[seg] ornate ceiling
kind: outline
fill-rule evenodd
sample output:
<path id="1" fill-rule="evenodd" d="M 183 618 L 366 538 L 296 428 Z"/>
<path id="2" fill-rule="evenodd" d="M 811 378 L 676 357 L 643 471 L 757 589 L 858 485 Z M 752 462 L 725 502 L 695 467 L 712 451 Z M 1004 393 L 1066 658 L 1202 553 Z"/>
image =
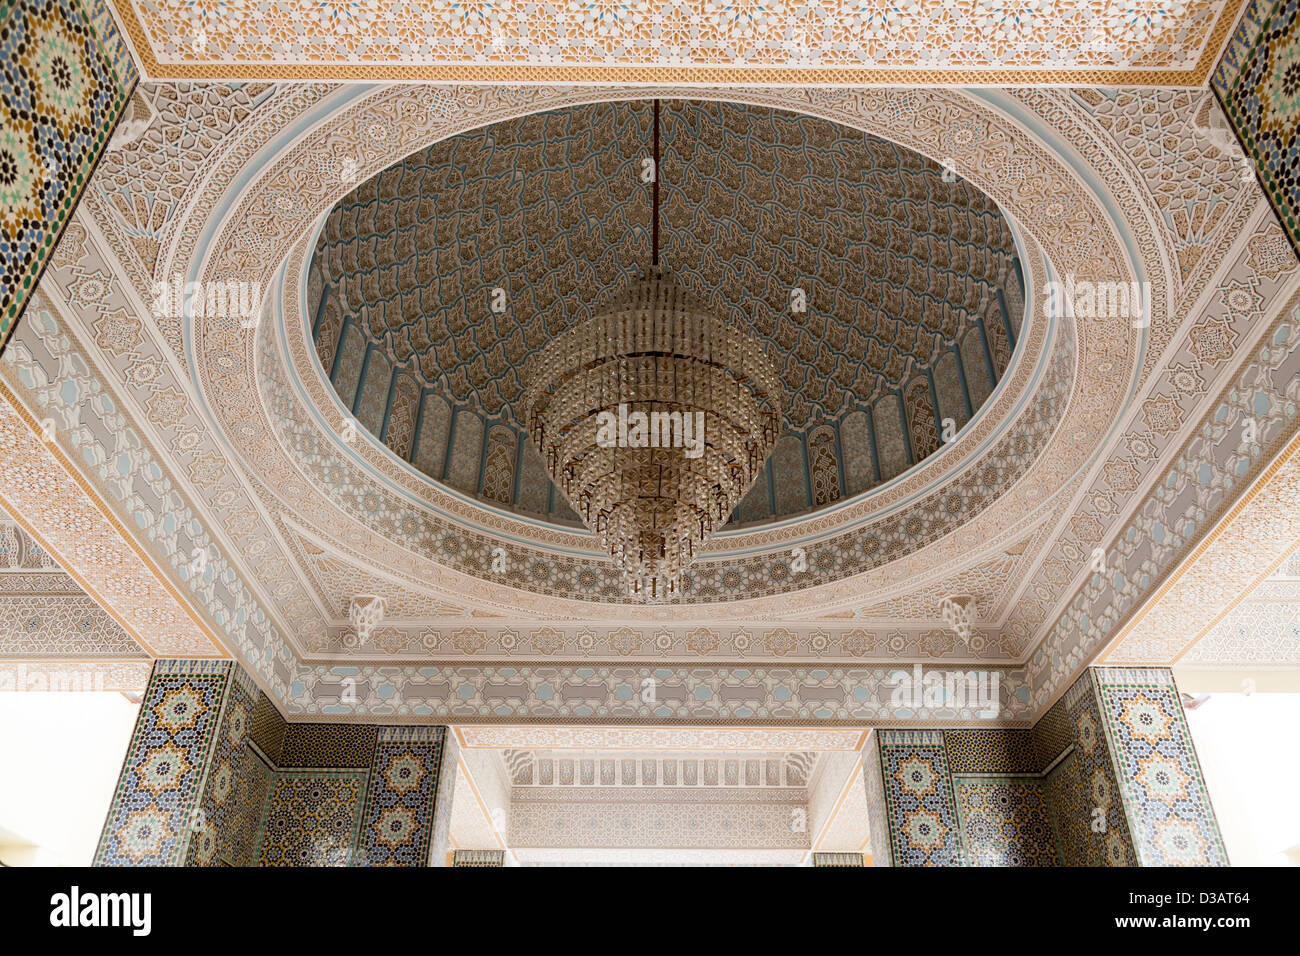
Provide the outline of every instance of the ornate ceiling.
<path id="1" fill-rule="evenodd" d="M 18 522 L 0 511 L 0 691 L 139 691 L 146 685 L 153 660 L 107 609 L 89 595 Z"/>
<path id="2" fill-rule="evenodd" d="M 1028 726 L 1043 717 L 1088 664 L 1172 665 L 1222 682 L 1300 668 L 1300 268 L 1286 231 L 1288 164 L 1257 145 L 1287 141 L 1286 102 L 1283 29 L 1261 8 L 1234 0 L 880 3 L 870 0 L 517 3 L 119 0 L 90 8 L 97 24 L 117 17 L 142 76 L 0 359 L 0 689 L 142 689 L 154 658 L 237 657 L 290 721 L 449 724 L 452 845 L 501 850 L 513 863 L 808 863 L 816 852 L 871 854 L 862 754 L 875 727 Z M 681 597 L 659 603 L 630 598 L 602 550 L 551 488 L 514 415 L 530 357 L 568 323 L 595 313 L 649 256 L 650 201 L 640 162 L 651 153 L 650 99 L 663 102 L 663 255 L 686 288 L 765 343 L 790 394 L 783 434 L 757 484 L 691 569 Z M 1150 315 L 1060 306 L 1059 285 L 1144 291 Z M 190 283 L 247 302 L 243 315 L 164 294 Z M 383 598 L 383 620 L 359 643 L 348 608 L 364 595 Z M 942 702 L 906 690 L 937 674 L 967 694 Z M 953 627 L 953 597 L 970 613 L 970 629 Z"/>
<path id="3" fill-rule="evenodd" d="M 1293 554 L 1271 575 L 1247 594 L 1200 635 L 1194 645 L 1185 651 L 1178 661 L 1184 666 L 1203 665 L 1246 664 L 1260 666 L 1291 666 L 1295 664 L 1300 643 L 1300 555 Z"/>
<path id="4" fill-rule="evenodd" d="M 112 658 L 146 658 L 145 654 L 108 613 L 90 598 L 38 543 L 14 521 L 0 521 L 0 636 L 6 653 L 36 658 L 76 656 Z"/>
<path id="5" fill-rule="evenodd" d="M 786 435 L 736 517 L 749 522 L 808 511 L 878 486 L 939 449 L 946 419 L 950 438 L 982 407 L 1009 363 L 1023 320 L 1024 296 L 1011 228 L 990 199 L 950 171 L 904 148 L 812 117 L 711 101 L 670 101 L 662 113 L 662 260 L 685 288 L 734 325 L 755 334 L 775 361 L 787 393 Z M 639 173 L 651 149 L 651 103 L 595 103 L 506 121 L 446 139 L 381 173 L 338 202 L 326 219 L 311 262 L 307 307 L 319 356 L 345 409 L 398 455 L 452 487 L 525 512 L 576 518 L 552 486 L 515 412 L 531 357 L 563 328 L 599 312 L 650 257 L 650 191 Z"/>
<path id="6" fill-rule="evenodd" d="M 861 731 L 791 731 L 784 729 L 753 732 L 695 730 L 643 732 L 619 728 L 458 726 L 458 777 L 452 812 L 451 839 L 455 847 L 500 848 L 522 864 L 537 863 L 807 863 L 814 851 L 870 853 L 861 753 L 867 735 Z M 501 745 L 511 741 L 534 745 L 534 750 Z"/>
<path id="7" fill-rule="evenodd" d="M 1296 506 L 1300 492 L 1300 441 L 1293 437 L 1270 464 L 1245 490 L 1222 521 L 1215 525 L 1152 595 L 1141 617 L 1119 630 L 1103 653 L 1106 660 L 1124 664 L 1156 657 L 1188 666 L 1210 667 L 1262 665 L 1277 666 L 1294 665 L 1300 658 L 1285 606 L 1296 567 L 1294 552 L 1300 537 L 1300 520 Z M 1300 363 L 1294 351 L 1276 372 L 1294 387 Z M 1251 390 L 1246 393 L 1257 401 L 1260 393 Z M 1290 323 L 1298 318 L 1293 310 L 1289 315 Z"/>
<path id="8" fill-rule="evenodd" d="M 1201 92 L 1084 89 L 999 91 L 264 85 L 143 84 L 137 94 L 140 123 L 105 156 L 0 366 L 0 502 L 147 655 L 237 655 L 291 717 L 471 722 L 891 723 L 975 721 L 979 707 L 905 707 L 891 694 L 900 664 L 998 674 L 1001 723 L 1027 724 L 1108 644 L 1112 660 L 1166 663 L 1182 653 L 1188 628 L 1157 628 L 1161 641 L 1140 636 L 1180 587 L 1251 586 L 1294 549 L 1300 528 L 1225 524 L 1251 517 L 1243 502 L 1293 502 L 1296 484 L 1291 455 L 1299 412 L 1297 262 L 1256 184 L 1240 177 L 1239 157 L 1209 134 L 1212 106 Z M 1022 268 L 1027 303 L 1013 358 L 985 403 L 956 438 L 907 471 L 810 512 L 728 530 L 704 556 L 681 603 L 648 606 L 625 601 L 589 536 L 433 480 L 364 429 L 346 441 L 340 401 L 312 339 L 313 255 L 337 205 L 392 165 L 470 132 L 594 109 L 616 117 L 653 94 L 704 112 L 778 116 L 780 129 L 820 124 L 893 143 L 872 156 L 925 156 L 922 178 L 946 167 L 1003 213 Z M 1045 285 L 1061 279 L 1150 284 L 1152 323 L 1048 312 Z M 260 305 L 256 322 L 149 311 L 158 282 L 249 282 Z M 392 609 L 369 646 L 345 649 L 346 599 L 383 593 Z M 971 595 L 975 630 L 962 642 L 942 620 L 941 597 Z"/>
<path id="9" fill-rule="evenodd" d="M 1163 3 L 1152 0 L 1053 0 L 986 4 L 967 1 L 938 5 L 862 0 L 822 0 L 808 5 L 771 0 L 616 0 L 571 0 L 547 5 L 501 0 L 470 4 L 441 0 L 418 4 L 389 4 L 374 0 L 322 5 L 311 0 L 289 0 L 271 5 L 250 0 L 115 0 L 114 5 L 147 77 L 158 79 L 217 78 L 389 78 L 467 82 L 833 83 L 1033 83 L 1203 85 L 1241 8 L 1236 0 Z"/>

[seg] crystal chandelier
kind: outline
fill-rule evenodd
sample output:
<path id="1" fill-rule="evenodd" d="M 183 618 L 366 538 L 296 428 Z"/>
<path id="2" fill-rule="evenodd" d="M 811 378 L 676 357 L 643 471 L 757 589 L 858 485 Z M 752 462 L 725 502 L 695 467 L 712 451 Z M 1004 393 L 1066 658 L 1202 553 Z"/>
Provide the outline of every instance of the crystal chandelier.
<path id="1" fill-rule="evenodd" d="M 681 289 L 658 263 L 658 105 L 655 101 L 654 266 L 623 290 L 610 309 L 566 329 L 534 356 L 520 415 L 553 480 L 623 573 L 633 593 L 659 599 L 679 592 L 682 573 L 747 492 L 778 437 L 783 398 L 776 370 L 754 338 L 715 315 Z"/>

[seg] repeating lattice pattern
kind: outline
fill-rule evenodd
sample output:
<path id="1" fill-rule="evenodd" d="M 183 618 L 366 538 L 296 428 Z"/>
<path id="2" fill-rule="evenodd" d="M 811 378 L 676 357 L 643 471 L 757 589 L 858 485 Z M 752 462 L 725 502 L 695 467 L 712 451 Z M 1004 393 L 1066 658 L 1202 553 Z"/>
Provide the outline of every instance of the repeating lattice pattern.
<path id="1" fill-rule="evenodd" d="M 264 819 L 258 862 L 259 866 L 346 866 L 356 848 L 359 833 L 361 798 L 365 791 L 367 775 L 363 772 L 325 771 L 281 771 L 273 776 Z"/>
<path id="2" fill-rule="evenodd" d="M 100 2 L 73 0 L 7 0 L 0 23 L 0 228 L 0 346 L 8 339 L 59 236 L 63 230 L 138 76 Z"/>
<path id="3" fill-rule="evenodd" d="M 775 501 L 778 515 L 840 499 L 839 460 L 846 454 L 913 462 L 937 450 L 942 417 L 964 424 L 974 403 L 966 382 L 982 382 L 985 397 L 1006 366 L 1023 307 L 1010 230 L 993 202 L 969 184 L 908 150 L 819 119 L 730 104 L 672 101 L 664 109 L 662 160 L 658 175 L 663 191 L 661 259 L 682 286 L 737 328 L 752 330 L 779 364 L 797 451 L 775 459 L 744 515 Z M 344 405 L 392 448 L 406 448 L 411 411 L 395 399 L 419 386 L 427 393 L 412 459 L 454 486 L 502 503 L 515 503 L 516 460 L 511 448 L 480 461 L 485 433 L 495 436 L 502 421 L 524 439 L 516 413 L 529 360 L 560 331 L 607 308 L 633 270 L 649 263 L 650 198 L 640 164 L 651 152 L 648 102 L 591 105 L 527 117 L 444 140 L 367 181 L 335 207 L 318 242 L 309 289 L 317 349 Z M 840 428 L 823 429 L 814 449 L 807 429 L 866 409 L 878 418 L 890 414 L 882 398 L 907 381 L 910 445 L 880 453 L 873 443 L 904 440 L 901 428 L 855 432 L 855 447 L 842 449 Z M 545 496 L 546 511 L 568 512 L 557 496 Z M 395 402 L 387 420 L 382 409 L 391 391 Z M 936 387 L 948 408 L 936 407 Z"/>
<path id="4" fill-rule="evenodd" d="M 44 654 L 87 656 L 103 655 L 124 656 L 143 656 L 140 647 L 102 607 L 87 596 L 58 596 L 44 595 L 0 596 L 0 653 L 13 655 Z"/>
<path id="5" fill-rule="evenodd" d="M 224 699 L 230 683 L 232 663 L 219 661 L 159 661 L 148 684 L 94 862 L 98 866 L 180 865 L 185 859 L 196 832 L 203 829 L 200 788 L 210 761 Z"/>
<path id="6" fill-rule="evenodd" d="M 872 0 L 819 0 L 798 5 L 784 0 L 701 0 L 688 4 L 657 0 L 567 0 L 543 6 L 518 0 L 492 0 L 471 4 L 442 0 L 396 7 L 373 0 L 322 7 L 310 0 L 295 0 L 264 6 L 238 0 L 201 7 L 178 0 L 132 0 L 125 4 L 137 42 L 156 60 L 202 72 L 230 64 L 270 66 L 286 63 L 334 66 L 341 74 L 371 77 L 376 66 L 408 67 L 420 64 L 485 69 L 488 80 L 509 79 L 517 66 L 660 67 L 691 77 L 687 68 L 781 67 L 798 70 L 868 67 L 941 69 L 1192 69 L 1225 4 L 1205 0 L 1168 4 L 1123 2 L 984 5 L 966 0 L 937 7 Z"/>
<path id="7" fill-rule="evenodd" d="M 1300 62 L 1300 4 L 1295 0 L 1251 0 L 1214 78 L 1214 86 L 1224 100 L 1228 117 L 1249 153 L 1260 180 L 1290 236 L 1291 242 L 1300 250 L 1300 158 L 1293 146 L 1300 135 L 1300 80 L 1296 80 Z"/>
<path id="8" fill-rule="evenodd" d="M 92 189 L 128 229 L 131 250 L 151 274 L 155 268 L 159 248 L 186 189 L 201 171 L 205 161 L 249 117 L 274 88 L 267 83 L 179 83 L 145 83 L 132 94 L 119 135 L 96 170 Z"/>
<path id="9" fill-rule="evenodd" d="M 1228 859 L 1193 746 L 1177 689 L 1168 670 L 1099 668 L 1097 672 L 1098 699 L 1118 771 L 1120 787 L 1133 834 L 1137 856 L 1143 866 L 1227 866 Z"/>
<path id="10" fill-rule="evenodd" d="M 1031 778 L 954 776 L 953 784 L 967 858 L 972 866 L 1056 866 L 1058 861 L 1054 829 L 1045 787 L 1041 780 Z"/>

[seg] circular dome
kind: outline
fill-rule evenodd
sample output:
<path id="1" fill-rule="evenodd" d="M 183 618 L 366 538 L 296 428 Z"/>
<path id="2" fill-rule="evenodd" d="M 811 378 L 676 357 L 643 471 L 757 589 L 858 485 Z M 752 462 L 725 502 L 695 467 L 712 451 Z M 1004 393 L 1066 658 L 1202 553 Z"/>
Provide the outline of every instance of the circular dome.
<path id="1" fill-rule="evenodd" d="M 761 107 L 673 100 L 662 107 L 660 255 L 685 290 L 765 345 L 788 394 L 781 439 L 731 521 L 753 525 L 819 509 L 890 480 L 933 453 L 975 415 L 1009 365 L 1024 312 L 1023 282 L 1010 226 L 991 199 L 944 168 L 902 147 L 821 119 Z M 599 313 L 651 259 L 651 192 L 647 174 L 653 133 L 651 101 L 585 105 L 507 121 L 445 139 L 387 169 L 341 200 L 325 219 L 311 266 L 308 303 L 317 353 L 340 400 L 374 436 L 433 480 L 507 510 L 566 524 L 578 523 L 529 442 L 517 413 L 526 362 L 567 326 Z"/>

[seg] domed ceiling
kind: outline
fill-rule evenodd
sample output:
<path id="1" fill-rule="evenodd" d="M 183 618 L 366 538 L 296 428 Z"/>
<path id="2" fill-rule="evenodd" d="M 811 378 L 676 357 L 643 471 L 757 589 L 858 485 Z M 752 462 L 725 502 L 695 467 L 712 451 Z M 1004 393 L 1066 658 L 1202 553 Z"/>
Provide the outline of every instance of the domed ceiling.
<path id="1" fill-rule="evenodd" d="M 769 514 L 715 536 L 672 605 L 633 599 L 590 533 L 492 495 L 528 488 L 507 390 L 537 340 L 594 308 L 645 258 L 649 204 L 638 172 L 649 150 L 650 88 L 283 84 L 212 145 L 178 146 L 150 126 L 134 150 L 111 151 L 76 214 L 0 367 L 8 400 L 5 502 L 147 656 L 238 658 L 293 719 L 501 722 L 494 748 L 571 746 L 519 740 L 519 726 L 538 721 L 713 724 L 739 721 L 932 725 L 974 714 L 898 707 L 887 680 L 895 667 L 975 667 L 1000 673 L 1006 723 L 1039 718 L 1106 647 L 1110 664 L 1177 660 L 1247 580 L 1281 557 L 1276 502 L 1292 500 L 1276 450 L 1294 445 L 1297 398 L 1296 262 L 1259 186 L 1199 130 L 1210 103 L 1200 91 L 654 88 L 665 104 L 666 257 L 693 292 L 767 339 L 795 396 L 785 447 L 831 449 L 841 496 L 890 473 L 887 403 L 933 390 L 932 423 L 960 370 L 976 413 L 954 443 L 873 489 L 792 519 L 771 521 L 787 479 L 768 484 Z M 145 316 L 154 278 L 249 283 L 265 302 L 252 326 L 191 311 Z M 1069 277 L 1092 283 L 1150 283 L 1151 322 L 1054 312 L 1048 283 Z M 189 183 L 157 220 L 158 254 L 143 262 L 137 223 L 123 209 L 160 209 L 155 192 L 130 192 L 129 165 L 180 170 Z M 185 115 L 214 117 L 248 90 L 182 90 Z M 358 596 L 385 599 L 384 621 L 359 648 L 349 612 Z M 969 182 L 1005 209 L 1029 294 L 1022 328 L 1008 226 Z M 971 598 L 969 638 L 947 625 L 943 598 Z M 979 407 L 978 353 L 985 343 L 1001 379 Z M 340 434 L 342 373 L 344 399 L 381 438 Z M 897 414 L 904 469 L 922 430 Z M 866 420 L 871 443 L 855 458 L 852 422 Z M 750 107 L 684 104 L 679 97 L 713 96 Z M 807 288 L 809 312 L 789 309 L 790 288 Z M 1244 442 L 1241 421 L 1257 421 L 1261 442 Z M 640 696 L 645 677 L 658 681 L 657 704 Z M 495 287 L 507 292 L 505 312 L 490 311 Z M 825 750 L 791 740 L 772 750 Z M 805 510 L 822 484 L 802 485 Z M 343 703 L 354 676 L 358 704 Z"/>
<path id="2" fill-rule="evenodd" d="M 1010 362 L 1024 311 L 1023 285 L 1011 228 L 991 199 L 936 164 L 903 147 L 812 117 L 729 103 L 667 101 L 661 115 L 661 258 L 685 288 L 761 339 L 780 370 L 788 396 L 784 435 L 732 521 L 755 524 L 820 508 L 893 478 L 941 447 L 946 418 L 952 435 L 978 412 Z M 341 402 L 370 433 L 431 478 L 498 507 L 563 523 L 578 521 L 543 470 L 515 415 L 529 357 L 567 325 L 600 311 L 651 256 L 651 192 L 641 173 L 652 148 L 653 104 L 643 101 L 593 104 L 527 116 L 445 139 L 382 172 L 337 203 L 321 228 L 310 273 L 308 304 L 317 353 Z"/>

